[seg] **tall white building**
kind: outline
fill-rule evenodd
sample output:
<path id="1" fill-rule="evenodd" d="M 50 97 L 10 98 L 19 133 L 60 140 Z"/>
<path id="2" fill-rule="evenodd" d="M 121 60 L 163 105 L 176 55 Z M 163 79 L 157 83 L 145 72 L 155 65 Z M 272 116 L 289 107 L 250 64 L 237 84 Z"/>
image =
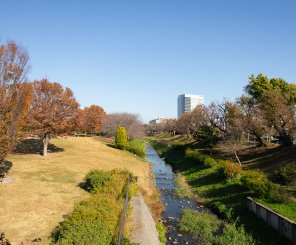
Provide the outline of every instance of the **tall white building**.
<path id="1" fill-rule="evenodd" d="M 198 105 L 204 104 L 204 96 L 200 95 L 183 94 L 178 96 L 177 107 L 178 114 L 178 118 L 180 118 L 181 117 L 183 113 L 193 111 L 196 107 Z"/>

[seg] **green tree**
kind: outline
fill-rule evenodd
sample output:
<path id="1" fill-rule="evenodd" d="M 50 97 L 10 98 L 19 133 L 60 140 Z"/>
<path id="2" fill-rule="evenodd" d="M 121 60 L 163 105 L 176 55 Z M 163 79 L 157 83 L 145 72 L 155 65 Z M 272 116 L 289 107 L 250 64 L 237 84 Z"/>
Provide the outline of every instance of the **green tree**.
<path id="1" fill-rule="evenodd" d="M 115 138 L 115 143 L 116 147 L 120 149 L 124 149 L 126 148 L 128 144 L 127 139 L 127 133 L 125 128 L 123 127 L 118 127 L 117 132 Z"/>
<path id="2" fill-rule="evenodd" d="M 258 99 L 263 96 L 265 92 L 267 92 L 271 90 L 275 90 L 283 95 L 290 102 L 288 103 L 295 104 L 296 102 L 296 85 L 294 84 L 290 84 L 283 79 L 281 78 L 272 78 L 270 79 L 262 74 L 260 74 L 256 77 L 252 74 L 249 78 L 249 84 L 245 87 L 245 91 L 254 98 Z"/>
<path id="3" fill-rule="evenodd" d="M 211 126 L 207 125 L 204 125 L 199 128 L 199 130 L 194 134 L 194 138 L 201 144 L 209 148 L 211 155 L 212 153 L 212 151 L 215 146 L 219 141 L 220 137 L 219 138 L 218 130 Z"/>

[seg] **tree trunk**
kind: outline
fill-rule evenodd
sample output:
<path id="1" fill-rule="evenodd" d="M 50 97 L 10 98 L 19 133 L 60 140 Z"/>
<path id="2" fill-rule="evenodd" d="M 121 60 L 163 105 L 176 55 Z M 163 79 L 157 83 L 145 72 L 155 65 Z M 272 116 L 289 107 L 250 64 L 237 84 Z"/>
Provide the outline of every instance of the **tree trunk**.
<path id="1" fill-rule="evenodd" d="M 50 138 L 49 139 L 49 135 L 45 135 L 43 138 L 43 156 L 47 156 L 48 151 L 47 151 Z"/>
<path id="2" fill-rule="evenodd" d="M 241 166 L 241 163 L 236 151 L 234 151 L 234 154 L 240 166 Z"/>

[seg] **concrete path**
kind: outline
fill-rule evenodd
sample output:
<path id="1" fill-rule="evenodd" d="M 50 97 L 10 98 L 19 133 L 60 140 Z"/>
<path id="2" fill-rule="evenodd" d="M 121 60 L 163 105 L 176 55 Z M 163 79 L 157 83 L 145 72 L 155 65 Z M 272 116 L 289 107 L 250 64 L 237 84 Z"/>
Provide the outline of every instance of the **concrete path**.
<path id="1" fill-rule="evenodd" d="M 155 226 L 155 223 L 150 212 L 141 195 L 138 195 L 133 197 L 132 202 L 132 220 L 133 230 L 131 236 L 131 240 L 133 243 L 137 243 L 141 245 L 160 245 L 160 242 L 158 238 L 158 233 Z"/>

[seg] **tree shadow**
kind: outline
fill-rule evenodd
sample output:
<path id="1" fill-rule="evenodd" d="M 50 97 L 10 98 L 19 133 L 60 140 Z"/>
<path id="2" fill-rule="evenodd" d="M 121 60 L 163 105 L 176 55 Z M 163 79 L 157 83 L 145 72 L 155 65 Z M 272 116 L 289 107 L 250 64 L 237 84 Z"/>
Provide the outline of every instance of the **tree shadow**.
<path id="1" fill-rule="evenodd" d="M 105 145 L 107 146 L 115 149 L 119 149 L 113 144 L 108 143 L 108 144 Z"/>
<path id="2" fill-rule="evenodd" d="M 253 154 L 242 154 L 240 158 L 241 158 L 242 164 L 247 167 L 245 168 L 252 169 L 259 169 L 267 172 L 270 173 L 276 169 L 277 169 L 291 162 L 295 162 L 296 160 L 296 147 L 294 146 L 288 147 L 278 146 L 280 147 L 266 148 L 260 148 L 256 149 L 251 152 Z"/>
<path id="3" fill-rule="evenodd" d="M 43 153 L 43 144 L 41 140 L 39 139 L 27 139 L 20 141 L 15 147 L 12 153 L 21 154 L 38 154 L 42 155 Z M 49 143 L 48 146 L 48 153 L 55 153 L 64 151 L 64 149 L 56 146 L 53 144 Z"/>
<path id="4" fill-rule="evenodd" d="M 12 163 L 12 162 L 5 160 L 1 163 L 0 164 L 0 173 L 4 174 L 3 173 L 7 174 L 11 168 L 13 164 Z"/>
<path id="5" fill-rule="evenodd" d="M 203 186 L 212 185 L 217 184 L 221 182 L 221 178 L 218 173 L 214 172 L 209 174 L 208 174 L 204 176 L 193 179 L 187 182 L 194 187 Z"/>

